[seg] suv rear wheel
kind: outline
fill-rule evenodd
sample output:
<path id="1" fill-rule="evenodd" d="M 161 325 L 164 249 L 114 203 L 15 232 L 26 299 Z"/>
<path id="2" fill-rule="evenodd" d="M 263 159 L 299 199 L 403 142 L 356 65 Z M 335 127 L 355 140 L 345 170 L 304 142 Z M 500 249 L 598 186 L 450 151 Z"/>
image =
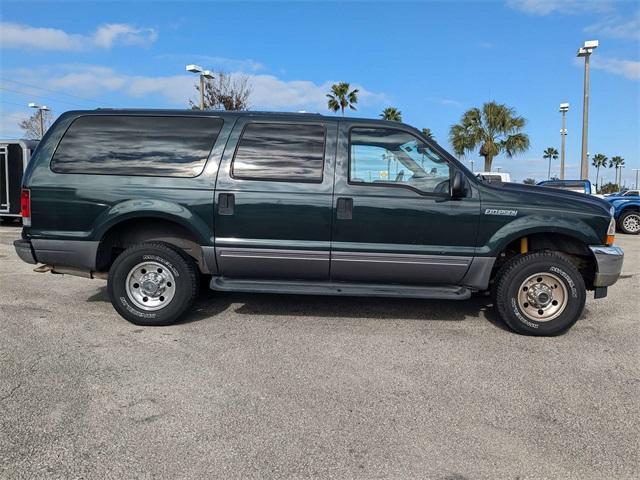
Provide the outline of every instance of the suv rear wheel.
<path id="1" fill-rule="evenodd" d="M 496 293 L 496 304 L 501 318 L 513 330 L 521 334 L 542 336 L 559 334 L 567 330 L 578 320 L 584 308 L 586 297 L 586 290 L 582 276 L 570 262 L 554 252 L 533 252 L 516 257 L 504 266 L 498 275 Z"/>
<path id="2" fill-rule="evenodd" d="M 130 247 L 118 256 L 110 268 L 108 280 L 108 291 L 112 304 L 118 313 L 127 320 L 137 325 L 152 326 L 168 325 L 177 321 L 191 306 L 197 293 L 199 276 L 193 260 L 183 252 L 166 243 L 158 242 L 149 242 Z"/>

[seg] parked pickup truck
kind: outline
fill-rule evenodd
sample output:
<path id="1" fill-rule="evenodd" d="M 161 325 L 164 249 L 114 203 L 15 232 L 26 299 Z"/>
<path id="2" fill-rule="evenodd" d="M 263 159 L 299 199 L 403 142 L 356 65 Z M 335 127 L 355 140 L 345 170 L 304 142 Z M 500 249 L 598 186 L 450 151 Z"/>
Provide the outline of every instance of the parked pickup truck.
<path id="1" fill-rule="evenodd" d="M 618 278 L 623 262 L 623 250 L 613 245 L 615 228 L 611 207 L 606 201 L 571 192 L 523 185 L 483 182 L 442 148 L 408 125 L 396 122 L 304 114 L 130 110 L 68 111 L 55 122 L 39 145 L 25 173 L 21 201 L 24 228 L 21 240 L 14 242 L 18 255 L 29 264 L 42 263 L 36 270 L 107 279 L 111 303 L 123 318 L 140 325 L 165 325 L 179 320 L 192 304 L 203 277 L 212 290 L 296 294 L 377 296 L 465 300 L 474 292 L 493 292 L 500 317 L 517 333 L 552 336 L 570 328 L 582 314 L 588 289 L 599 299 Z"/>
<path id="2" fill-rule="evenodd" d="M 592 186 L 590 180 L 547 180 L 545 181 L 538 182 L 537 186 L 546 186 L 544 187 L 563 189 L 569 191 L 577 192 L 589 195 L 593 194 L 592 193 Z"/>
<path id="3" fill-rule="evenodd" d="M 611 204 L 614 210 L 614 219 L 616 220 L 618 228 L 624 233 L 629 234 L 640 234 L 640 196 L 634 195 L 634 191 L 630 194 L 623 194 L 619 195 L 605 196 L 605 200 Z"/>

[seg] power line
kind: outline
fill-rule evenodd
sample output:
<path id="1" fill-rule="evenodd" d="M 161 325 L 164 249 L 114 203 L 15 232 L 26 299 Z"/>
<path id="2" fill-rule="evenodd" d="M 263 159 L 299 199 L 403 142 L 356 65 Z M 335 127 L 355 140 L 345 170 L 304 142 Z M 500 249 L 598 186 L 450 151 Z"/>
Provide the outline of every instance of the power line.
<path id="1" fill-rule="evenodd" d="M 27 108 L 27 106 L 25 103 L 21 103 L 13 102 L 0 98 L 0 103 L 8 104 L 22 107 Z"/>
<path id="2" fill-rule="evenodd" d="M 70 102 L 65 100 L 56 99 L 51 97 L 45 97 L 41 95 L 36 95 L 22 91 L 10 89 L 0 85 L 0 90 L 3 90 L 17 94 L 22 95 L 29 98 L 35 96 L 45 99 L 51 100 L 55 102 L 63 103 L 85 109 L 88 108 L 92 108 L 86 105 L 82 105 L 77 103 Z"/>
<path id="3" fill-rule="evenodd" d="M 7 77 L 0 76 L 0 79 L 4 81 L 18 84 L 37 89 L 51 92 L 74 98 L 91 102 L 99 104 L 102 103 L 106 105 L 115 106 L 115 105 L 97 99 L 79 96 L 77 95 L 69 94 L 60 90 L 48 88 L 43 87 L 20 81 L 7 78 Z"/>

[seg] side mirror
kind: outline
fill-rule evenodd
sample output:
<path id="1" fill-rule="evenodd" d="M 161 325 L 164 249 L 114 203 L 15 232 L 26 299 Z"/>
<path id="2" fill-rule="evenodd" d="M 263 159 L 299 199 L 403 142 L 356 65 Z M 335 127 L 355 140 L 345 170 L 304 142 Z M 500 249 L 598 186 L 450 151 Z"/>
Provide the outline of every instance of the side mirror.
<path id="1" fill-rule="evenodd" d="M 462 172 L 458 170 L 456 170 L 451 180 L 450 196 L 454 199 L 461 198 L 465 197 L 466 193 L 465 185 L 466 185 L 464 176 Z"/>

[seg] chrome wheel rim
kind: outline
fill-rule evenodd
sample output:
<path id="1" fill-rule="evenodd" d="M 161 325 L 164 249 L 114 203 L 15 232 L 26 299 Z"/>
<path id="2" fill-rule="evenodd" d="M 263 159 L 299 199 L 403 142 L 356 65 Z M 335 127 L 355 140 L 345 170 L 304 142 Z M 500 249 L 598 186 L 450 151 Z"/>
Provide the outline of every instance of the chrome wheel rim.
<path id="1" fill-rule="evenodd" d="M 630 232 L 637 233 L 640 229 L 640 215 L 632 214 L 625 217 L 623 221 L 623 225 L 626 230 Z"/>
<path id="2" fill-rule="evenodd" d="M 521 312 L 529 319 L 538 322 L 547 322 L 553 320 L 563 313 L 568 303 L 568 292 L 563 282 L 556 275 L 546 272 L 532 275 L 528 277 L 521 283 L 518 294 L 518 306 Z"/>
<path id="3" fill-rule="evenodd" d="M 176 288 L 175 279 L 171 271 L 163 265 L 157 262 L 146 261 L 138 264 L 131 269 L 126 278 L 126 293 L 130 300 L 139 308 L 148 311 L 152 311 L 161 309 L 167 306 L 174 297 Z"/>

